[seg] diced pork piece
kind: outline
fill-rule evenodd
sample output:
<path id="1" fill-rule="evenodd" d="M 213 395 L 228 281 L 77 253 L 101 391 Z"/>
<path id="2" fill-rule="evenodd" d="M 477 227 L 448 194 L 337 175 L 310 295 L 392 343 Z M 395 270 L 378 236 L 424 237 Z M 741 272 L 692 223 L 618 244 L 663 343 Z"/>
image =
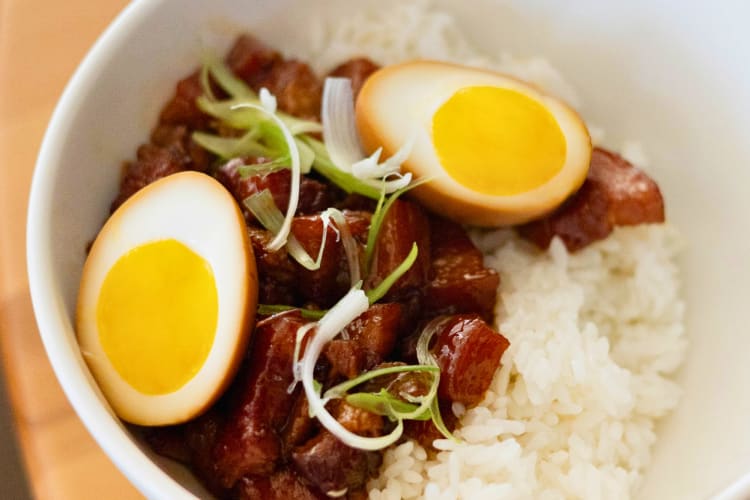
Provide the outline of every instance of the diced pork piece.
<path id="1" fill-rule="evenodd" d="M 430 268 L 430 232 L 429 221 L 423 209 L 416 204 L 408 201 L 397 200 L 391 206 L 382 223 L 372 259 L 370 274 L 367 281 L 367 288 L 371 289 L 376 287 L 396 269 L 406 258 L 411 250 L 414 243 L 418 245 L 418 258 L 411 267 L 391 288 L 386 297 L 391 298 L 399 297 L 404 291 L 413 290 L 421 290 L 429 280 Z"/>
<path id="2" fill-rule="evenodd" d="M 205 172 L 208 170 L 213 159 L 213 155 L 193 141 L 191 135 L 192 133 L 188 127 L 184 125 L 165 125 L 163 124 L 156 127 L 151 135 L 151 144 L 161 147 L 178 147 L 185 151 L 190 158 L 191 162 L 190 169 Z"/>
<path id="3" fill-rule="evenodd" d="M 336 202 L 336 208 L 341 209 L 347 209 L 357 211 L 363 211 L 374 212 L 377 205 L 377 201 L 355 193 L 344 196 L 340 201 Z"/>
<path id="4" fill-rule="evenodd" d="M 364 83 L 369 76 L 380 68 L 380 67 L 369 59 L 364 57 L 358 57 L 345 62 L 333 69 L 328 76 L 347 78 L 351 80 L 353 93 L 355 100 Z"/>
<path id="5" fill-rule="evenodd" d="M 187 443 L 184 424 L 175 426 L 147 427 L 143 430 L 144 437 L 148 443 L 156 453 L 167 457 L 185 464 L 190 464 L 192 455 L 192 452 Z"/>
<path id="6" fill-rule="evenodd" d="M 241 478 L 229 496 L 235 500 L 320 500 L 328 497 L 312 491 L 300 481 L 295 473 L 288 469 L 281 469 L 268 477 L 256 477 L 248 476 Z"/>
<path id="7" fill-rule="evenodd" d="M 619 155 L 600 148 L 594 148 L 587 178 L 581 188 L 556 211 L 542 219 L 528 223 L 518 228 L 521 236 L 542 248 L 547 248 L 554 236 L 559 236 L 570 251 L 580 250 L 595 241 L 603 239 L 609 235 L 614 226 L 634 225 L 646 223 L 659 223 L 664 221 L 664 203 L 659 187 L 649 176 Z"/>
<path id="8" fill-rule="evenodd" d="M 250 223 L 256 223 L 255 218 L 243 202 L 248 197 L 266 189 L 270 191 L 277 206 L 284 214 L 288 207 L 291 183 L 291 171 L 287 169 L 281 169 L 268 173 L 243 177 L 238 170 L 240 163 L 232 161 L 225 164 L 217 170 L 216 177 L 230 192 L 241 206 L 246 219 Z M 311 214 L 324 210 L 333 204 L 332 195 L 334 191 L 327 186 L 304 175 L 300 179 L 300 190 L 297 209 L 295 213 L 299 215 Z M 250 165 L 263 162 L 267 159 L 254 157 L 245 159 L 245 164 Z"/>
<path id="9" fill-rule="evenodd" d="M 397 303 L 378 303 L 371 307 L 347 326 L 344 331 L 350 338 L 370 351 L 375 353 L 381 358 L 387 357 L 392 351 L 401 326 L 402 306 Z"/>
<path id="10" fill-rule="evenodd" d="M 297 264 L 298 292 L 305 300 L 322 308 L 330 307 L 344 295 L 351 287 L 348 263 L 342 242 L 337 240 L 337 234 L 330 225 L 327 230 L 326 241 L 320 266 L 318 270 L 309 270 Z M 324 225 L 320 215 L 297 216 L 293 221 L 291 232 L 312 258 L 316 259 L 321 246 Z M 370 214 L 363 212 L 351 212 L 347 211 L 343 213 L 348 223 L 350 232 L 357 241 L 364 241 L 369 223 Z M 362 244 L 358 243 L 358 247 L 361 254 Z"/>
<path id="11" fill-rule="evenodd" d="M 252 36 L 244 35 L 237 39 L 226 59 L 229 68 L 257 92 L 264 87 L 276 96 L 279 109 L 295 116 L 311 119 L 319 119 L 322 91 L 322 84 L 308 64 L 295 60 L 285 60 L 280 53 L 272 49 Z"/>
<path id="12" fill-rule="evenodd" d="M 332 434 L 326 430 L 322 430 L 319 434 L 297 449 L 292 454 L 292 464 L 303 480 L 303 481 L 325 495 L 346 490 L 347 492 L 362 489 L 366 483 L 377 471 L 382 459 L 379 452 L 370 452 L 348 447 Z"/>
<path id="13" fill-rule="evenodd" d="M 433 379 L 431 374 L 424 372 L 402 372 L 396 374 L 382 375 L 363 384 L 359 390 L 363 392 L 377 393 L 384 389 L 394 396 L 406 400 L 410 397 L 421 397 L 429 393 Z M 415 439 L 424 447 L 431 447 L 434 440 L 444 437 L 434 425 L 431 420 L 424 421 L 408 420 L 404 422 L 404 436 Z M 442 401 L 440 407 L 444 423 L 450 432 L 454 429 L 457 419 L 450 409 L 451 401 Z M 386 362 L 375 366 L 373 370 L 397 366 L 407 366 L 402 362 Z"/>
<path id="14" fill-rule="evenodd" d="M 341 377 L 350 379 L 382 362 L 392 351 L 401 327 L 401 305 L 396 303 L 384 303 L 374 305 L 347 326 L 343 333 L 348 338 L 340 338 L 332 341 L 324 348 L 323 355 L 329 362 L 331 366 L 330 378 L 334 380 Z"/>
<path id="15" fill-rule="evenodd" d="M 271 48 L 251 35 L 244 34 L 238 37 L 234 44 L 228 53 L 226 58 L 226 62 L 229 67 L 237 76 L 245 81 L 253 88 L 271 69 L 275 63 L 281 61 L 282 57 L 279 52 Z"/>
<path id="16" fill-rule="evenodd" d="M 597 147 L 594 151 L 593 168 L 588 175 L 587 179 L 604 187 L 609 204 L 610 217 L 614 225 L 618 226 L 627 225 L 636 225 L 644 223 L 659 223 L 665 221 L 664 201 L 657 183 L 644 172 L 630 163 L 618 154 Z"/>
<path id="17" fill-rule="evenodd" d="M 421 446 L 427 449 L 433 448 L 433 442 L 437 439 L 444 439 L 445 437 L 440 432 L 431 420 L 422 421 L 416 420 L 404 421 L 404 435 L 419 442 Z M 450 402 L 441 402 L 440 407 L 441 416 L 444 424 L 451 433 L 455 428 L 458 420 L 451 409 Z"/>
<path id="18" fill-rule="evenodd" d="M 190 169 L 191 159 L 182 148 L 173 146 L 165 147 L 160 147 L 150 144 L 139 146 L 136 161 L 126 165 L 125 172 L 120 185 L 120 190 L 118 195 L 111 205 L 111 211 L 113 211 L 132 195 L 150 183 L 172 174 Z"/>
<path id="19" fill-rule="evenodd" d="M 219 409 L 223 402 L 221 399 L 220 402 L 198 418 L 184 424 L 186 443 L 191 452 L 190 462 L 195 473 L 207 487 L 211 491 L 218 497 L 222 497 L 226 491 L 225 486 L 221 483 L 214 457 L 214 448 L 220 429 L 224 428 L 224 416 Z"/>
<path id="20" fill-rule="evenodd" d="M 267 73 L 252 83 L 253 88 L 257 91 L 265 87 L 276 97 L 279 109 L 297 117 L 313 120 L 319 120 L 321 107 L 322 91 L 322 83 L 308 64 L 291 59 L 276 62 Z"/>
<path id="21" fill-rule="evenodd" d="M 295 304 L 297 293 L 296 268 L 285 249 L 274 251 L 269 250 L 268 246 L 274 238 L 273 234 L 266 230 L 251 226 L 248 230 L 255 257 L 258 274 L 258 301 L 262 304 Z"/>
<path id="22" fill-rule="evenodd" d="M 328 343 L 324 349 L 322 355 L 330 364 L 330 370 L 328 379 L 335 381 L 342 378 L 347 379 L 354 378 L 364 371 L 378 364 L 382 359 L 353 340 L 337 339 Z"/>
<path id="23" fill-rule="evenodd" d="M 427 286 L 424 301 L 426 318 L 442 314 L 477 313 L 487 320 L 491 320 L 493 316 L 499 282 L 499 277 L 496 271 L 484 266 L 482 253 L 472 242 L 466 232 L 460 225 L 442 218 L 434 217 L 430 220 L 431 238 L 432 278 Z"/>
<path id="24" fill-rule="evenodd" d="M 383 417 L 360 408 L 353 406 L 342 400 L 336 400 L 330 403 L 329 410 L 336 420 L 346 429 L 356 434 L 367 437 L 377 437 L 383 434 L 385 427 L 385 422 Z"/>
<path id="25" fill-rule="evenodd" d="M 311 437 L 315 427 L 315 423 L 309 414 L 309 406 L 308 401 L 304 392 L 300 391 L 296 398 L 288 419 L 281 433 L 284 454 L 288 456 L 292 449 L 304 443 Z"/>
<path id="26" fill-rule="evenodd" d="M 178 83 L 173 97 L 162 110 L 159 119 L 159 124 L 176 125 L 184 125 L 191 129 L 202 129 L 206 127 L 211 119 L 209 115 L 200 110 L 195 100 L 204 93 L 200 81 L 200 72 L 196 71 Z"/>
<path id="27" fill-rule="evenodd" d="M 445 317 L 436 335 L 436 340 L 432 350 L 441 369 L 441 376 L 439 390 L 441 401 L 459 402 L 469 407 L 480 403 L 490 385 L 503 353 L 509 345 L 508 340 L 488 326 L 478 315 L 467 314 Z"/>
<path id="28" fill-rule="evenodd" d="M 278 433 L 286 423 L 296 395 L 288 393 L 288 389 L 293 381 L 292 364 L 297 330 L 306 323 L 297 311 L 271 317 L 258 323 L 255 328 L 252 350 L 230 390 L 230 408 L 226 416 L 226 425 L 219 430 L 213 451 L 219 483 L 230 489 L 243 475 L 267 475 L 272 472 L 281 456 L 281 445 Z"/>

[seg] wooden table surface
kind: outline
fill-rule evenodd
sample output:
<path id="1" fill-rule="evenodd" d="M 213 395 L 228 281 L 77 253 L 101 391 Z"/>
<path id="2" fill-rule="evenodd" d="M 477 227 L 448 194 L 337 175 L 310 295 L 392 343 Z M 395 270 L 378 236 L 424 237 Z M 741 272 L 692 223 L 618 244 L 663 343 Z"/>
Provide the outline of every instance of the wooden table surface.
<path id="1" fill-rule="evenodd" d="M 89 435 L 67 401 L 55 379 L 38 335 L 30 304 L 25 261 L 25 221 L 29 186 L 38 149 L 53 108 L 70 76 L 96 38 L 127 2 L 123 0 L 0 0 L 0 348 L 24 462 L 34 496 L 41 499 L 123 499 L 142 498 L 106 457 Z"/>

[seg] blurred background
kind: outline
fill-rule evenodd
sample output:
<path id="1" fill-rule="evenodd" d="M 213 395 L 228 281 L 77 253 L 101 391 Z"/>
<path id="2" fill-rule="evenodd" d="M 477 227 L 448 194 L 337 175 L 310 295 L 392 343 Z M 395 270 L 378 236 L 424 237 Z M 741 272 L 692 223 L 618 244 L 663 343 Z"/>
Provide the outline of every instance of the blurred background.
<path id="1" fill-rule="evenodd" d="M 0 498 L 7 500 L 34 498 L 45 499 L 136 499 L 141 497 L 105 456 L 86 431 L 63 395 L 45 355 L 35 324 L 29 296 L 25 260 L 25 229 L 28 192 L 36 156 L 49 118 L 66 83 L 90 46 L 127 2 L 123 0 L 67 0 L 60 2 L 45 0 L 0 0 L 0 366 Z"/>

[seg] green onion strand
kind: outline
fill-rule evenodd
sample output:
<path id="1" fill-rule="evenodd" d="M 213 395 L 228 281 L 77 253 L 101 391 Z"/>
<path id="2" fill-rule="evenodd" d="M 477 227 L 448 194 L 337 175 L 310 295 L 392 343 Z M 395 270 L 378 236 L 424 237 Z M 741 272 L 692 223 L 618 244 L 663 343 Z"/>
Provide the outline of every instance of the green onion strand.
<path id="1" fill-rule="evenodd" d="M 413 243 L 411 250 L 407 256 L 377 287 L 366 292 L 370 304 L 374 304 L 384 296 L 397 280 L 407 272 L 412 266 L 416 260 L 418 255 L 418 247 L 416 243 Z"/>
<path id="2" fill-rule="evenodd" d="M 327 311 L 328 310 L 317 310 L 294 307 L 295 306 L 280 305 L 258 304 L 257 313 L 263 315 L 271 315 L 294 310 L 299 311 L 303 318 L 316 320 L 322 318 Z"/>

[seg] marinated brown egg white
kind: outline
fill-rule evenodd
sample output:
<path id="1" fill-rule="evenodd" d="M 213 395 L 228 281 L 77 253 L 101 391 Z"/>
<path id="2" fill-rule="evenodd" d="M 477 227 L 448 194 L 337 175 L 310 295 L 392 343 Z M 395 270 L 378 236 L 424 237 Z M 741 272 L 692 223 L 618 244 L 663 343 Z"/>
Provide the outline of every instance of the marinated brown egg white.
<path id="1" fill-rule="evenodd" d="M 230 194 L 214 178 L 195 172 L 183 172 L 162 179 L 146 187 L 125 202 L 109 219 L 94 242 L 83 269 L 77 309 L 77 333 L 82 353 L 101 389 L 116 413 L 125 421 L 145 425 L 162 425 L 184 422 L 210 406 L 229 383 L 247 346 L 257 301 L 257 282 L 255 262 L 241 213 Z"/>
<path id="2" fill-rule="evenodd" d="M 432 179 L 414 190 L 414 196 L 433 211 L 462 223 L 483 226 L 496 226 L 523 223 L 551 212 L 582 184 L 586 177 L 591 155 L 591 140 L 585 125 L 576 112 L 562 102 L 517 79 L 493 72 L 438 62 L 417 61 L 386 67 L 376 72 L 365 83 L 356 102 L 356 121 L 365 150 L 369 153 L 381 147 L 388 156 L 413 137 L 413 150 L 403 168 L 418 177 Z"/>

